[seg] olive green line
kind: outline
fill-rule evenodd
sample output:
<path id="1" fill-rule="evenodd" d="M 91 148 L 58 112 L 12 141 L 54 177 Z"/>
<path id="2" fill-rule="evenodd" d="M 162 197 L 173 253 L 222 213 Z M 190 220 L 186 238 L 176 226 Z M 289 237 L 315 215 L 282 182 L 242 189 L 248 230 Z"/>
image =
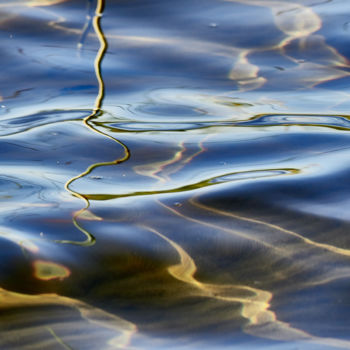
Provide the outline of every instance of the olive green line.
<path id="1" fill-rule="evenodd" d="M 94 126 L 90 121 L 103 113 L 101 109 L 105 93 L 105 86 L 101 70 L 102 62 L 106 53 L 108 48 L 108 44 L 103 32 L 101 25 L 101 20 L 105 6 L 105 0 L 98 0 L 93 21 L 93 27 L 100 44 L 94 63 L 94 67 L 97 81 L 98 81 L 98 92 L 92 113 L 83 119 L 84 125 L 94 132 L 112 140 L 122 146 L 124 150 L 124 156 L 115 160 L 107 162 L 99 162 L 91 165 L 83 172 L 67 181 L 65 185 L 65 189 L 74 196 L 85 202 L 85 206 L 73 215 L 73 225 L 86 236 L 86 240 L 82 242 L 78 241 L 64 240 L 55 240 L 56 243 L 72 244 L 84 246 L 89 246 L 94 244 L 96 240 L 94 236 L 87 230 L 80 225 L 77 221 L 80 215 L 86 211 L 90 206 L 89 198 L 87 196 L 76 191 L 71 188 L 72 183 L 88 175 L 95 169 L 99 167 L 106 166 L 116 165 L 130 159 L 130 152 L 126 145 L 115 138 L 96 128 Z"/>
<path id="2" fill-rule="evenodd" d="M 88 200 L 108 200 L 121 198 L 154 195 L 165 194 L 183 192 L 192 191 L 198 189 L 216 185 L 225 183 L 230 182 L 242 180 L 247 180 L 252 179 L 250 178 L 238 178 L 235 180 L 230 180 L 214 182 L 217 178 L 228 176 L 250 173 L 254 174 L 257 171 L 254 170 L 250 171 L 229 173 L 217 177 L 213 177 L 199 182 L 188 185 L 182 186 L 175 188 L 163 190 L 153 191 L 139 191 L 130 193 L 122 194 L 84 194 L 83 196 Z M 257 178 L 264 178 L 277 176 L 298 174 L 300 171 L 299 169 L 289 168 L 283 168 L 279 169 L 264 169 L 258 171 L 283 171 L 284 173 L 276 175 L 274 174 L 267 174 L 263 176 L 252 176 L 252 178 Z"/>

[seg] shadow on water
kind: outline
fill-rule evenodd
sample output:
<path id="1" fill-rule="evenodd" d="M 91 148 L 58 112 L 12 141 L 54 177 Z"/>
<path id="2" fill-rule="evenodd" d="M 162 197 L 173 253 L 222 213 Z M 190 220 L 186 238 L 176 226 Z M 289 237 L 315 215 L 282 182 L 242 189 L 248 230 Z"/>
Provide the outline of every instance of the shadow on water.
<path id="1" fill-rule="evenodd" d="M 1 349 L 199 349 L 350 349 L 348 318 L 349 247 L 348 192 L 349 115 L 348 90 L 343 88 L 350 72 L 342 33 L 328 31 L 322 26 L 336 20 L 349 5 L 342 0 L 324 1 L 233 0 L 229 1 L 181 1 L 175 5 L 167 1 L 46 1 L 0 1 L 0 22 L 4 68 L 1 87 L 0 130 L 0 172 L 1 312 Z"/>

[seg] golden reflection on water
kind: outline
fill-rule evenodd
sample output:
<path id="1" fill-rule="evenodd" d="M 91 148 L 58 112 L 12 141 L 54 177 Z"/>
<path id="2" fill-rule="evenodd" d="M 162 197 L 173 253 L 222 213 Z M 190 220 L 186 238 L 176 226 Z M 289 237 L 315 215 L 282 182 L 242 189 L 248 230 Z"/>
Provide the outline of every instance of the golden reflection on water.
<path id="1" fill-rule="evenodd" d="M 255 336 L 275 340 L 282 340 L 286 341 L 301 340 L 305 340 L 316 343 L 342 348 L 349 348 L 350 342 L 336 339 L 317 337 L 310 334 L 300 329 L 294 328 L 287 323 L 278 320 L 275 313 L 271 309 L 270 303 L 273 297 L 272 293 L 268 291 L 246 285 L 234 284 L 212 284 L 200 282 L 195 276 L 197 269 L 194 259 L 178 244 L 152 227 L 142 226 L 169 243 L 178 254 L 180 261 L 176 264 L 168 267 L 169 274 L 178 280 L 194 288 L 190 295 L 198 295 L 203 297 L 228 303 L 241 304 L 241 316 L 249 321 L 242 328 L 245 333 Z M 160 203 L 163 206 L 173 213 L 180 216 L 185 219 L 205 225 L 206 223 L 181 214 L 176 210 Z M 218 211 L 212 208 L 204 207 L 206 211 L 212 211 L 227 215 L 224 211 Z M 230 230 L 232 234 L 240 235 L 240 233 Z M 197 206 L 203 208 L 198 202 L 194 202 Z M 254 222 L 263 223 L 254 219 Z M 240 219 L 243 219 L 239 216 L 234 216 Z M 263 241 L 258 242 L 265 245 Z M 225 231 L 222 227 L 219 230 Z M 273 246 L 268 248 L 274 248 Z"/>
<path id="2" fill-rule="evenodd" d="M 273 14 L 276 26 L 286 35 L 278 44 L 268 48 L 244 49 L 235 48 L 237 60 L 228 77 L 240 84 L 242 90 L 258 89 L 266 83 L 267 79 L 259 75 L 259 67 L 249 62 L 249 56 L 259 51 L 274 50 L 280 51 L 286 57 L 297 64 L 297 70 L 312 70 L 312 78 L 310 82 L 303 76 L 300 82 L 304 81 L 307 86 L 348 75 L 348 73 L 333 67 L 345 67 L 347 63 L 344 57 L 333 48 L 327 45 L 322 37 L 314 35 L 312 39 L 309 38 L 321 28 L 322 23 L 320 18 L 308 7 L 294 3 L 289 3 L 278 1 L 233 0 L 247 5 L 262 6 L 270 8 Z M 287 323 L 278 320 L 275 313 L 271 308 L 270 302 L 273 298 L 272 292 L 247 285 L 233 284 L 224 285 L 218 284 L 203 283 L 195 277 L 197 267 L 194 258 L 187 253 L 184 248 L 155 228 L 141 224 L 140 226 L 164 240 L 176 251 L 179 257 L 179 262 L 167 268 L 169 274 L 177 280 L 186 284 L 194 294 L 226 303 L 241 304 L 241 316 L 248 321 L 243 327 L 243 331 L 254 336 L 278 340 L 306 340 L 329 345 L 348 348 L 350 343 L 333 339 L 315 337 L 302 330 L 294 328 Z M 88 241 L 93 242 L 92 235 L 76 223 L 78 218 L 86 215 L 91 199 L 111 199 L 114 195 L 87 195 L 74 191 L 70 188 L 71 184 L 89 174 L 95 169 L 103 166 L 116 165 L 127 160 L 130 156 L 128 149 L 115 138 L 99 130 L 90 122 L 101 114 L 101 108 L 104 95 L 104 84 L 101 74 L 101 63 L 107 48 L 107 42 L 100 25 L 100 21 L 103 11 L 104 4 L 101 0 L 98 4 L 93 21 L 95 32 L 99 38 L 100 46 L 95 62 L 95 71 L 99 86 L 99 92 L 95 102 L 95 107 L 93 113 L 84 119 L 85 125 L 94 131 L 115 141 L 124 148 L 125 154 L 123 158 L 111 162 L 97 163 L 91 166 L 84 172 L 69 180 L 66 184 L 66 189 L 75 196 L 86 201 L 86 206 L 75 214 L 74 219 L 75 225 L 88 236 Z M 171 175 L 177 172 L 189 163 L 196 157 L 206 151 L 204 143 L 209 136 L 205 136 L 198 145 L 198 150 L 189 155 L 186 154 L 186 139 L 178 143 L 178 150 L 166 160 L 133 167 L 135 173 L 150 177 L 158 181 L 150 194 L 162 193 L 156 189 L 158 185 L 169 182 Z M 243 221 L 256 225 L 261 225 L 270 230 L 299 239 L 305 244 L 337 254 L 350 256 L 349 250 L 322 243 L 318 243 L 298 233 L 264 221 L 240 216 L 232 213 L 209 207 L 192 198 L 189 203 L 205 211 Z M 269 241 L 266 237 L 257 235 L 253 232 L 245 232 L 222 226 L 186 215 L 177 210 L 159 202 L 159 204 L 181 219 L 185 220 L 248 240 L 252 241 L 281 256 L 290 254 L 286 248 L 276 245 L 276 240 Z M 328 55 L 328 59 L 323 65 L 318 63 L 306 63 L 289 56 L 286 52 L 287 47 L 293 40 L 300 40 L 299 46 L 303 50 L 307 50 L 309 42 L 317 42 Z M 155 44 L 160 43 L 149 38 L 135 38 L 139 42 Z M 199 188 L 205 185 L 200 183 Z M 116 194 L 116 198 L 121 196 Z M 172 191 L 163 191 L 167 193 Z"/>
<path id="3" fill-rule="evenodd" d="M 15 314 L 1 319 L 3 332 L 0 341 L 0 345 L 5 346 L 13 342 L 13 348 L 20 349 L 45 349 L 52 346 L 57 342 L 69 349 L 72 349 L 67 343 L 75 343 L 92 342 L 93 345 L 102 349 L 120 349 L 127 348 L 131 337 L 136 331 L 135 325 L 117 316 L 100 309 L 91 306 L 81 301 L 55 294 L 50 294 L 30 295 L 13 292 L 0 288 L 0 310 L 4 313 L 12 309 L 15 310 Z M 16 343 L 16 339 L 25 339 L 30 336 L 33 342 L 28 344 Z M 30 320 L 34 323 L 18 329 L 18 323 L 22 322 L 25 324 Z M 49 309 L 53 307 L 57 307 L 61 308 L 62 315 L 55 309 Z M 74 316 L 74 311 L 78 312 L 80 317 Z M 72 335 L 65 336 L 73 331 L 77 333 Z M 89 340 L 89 332 L 91 332 L 93 337 Z M 25 314 L 21 320 L 21 312 Z M 58 334 L 63 334 L 63 337 L 58 337 Z M 9 329 L 4 328 L 9 325 Z"/>
<path id="4" fill-rule="evenodd" d="M 195 262 L 187 252 L 179 245 L 153 228 L 144 227 L 169 243 L 177 252 L 180 259 L 179 263 L 168 268 L 169 273 L 175 278 L 197 289 L 201 296 L 207 297 L 226 302 L 242 304 L 241 316 L 248 320 L 248 324 L 244 326 L 244 331 L 254 334 L 254 327 L 259 327 L 263 326 L 264 329 L 260 329 L 261 334 L 267 333 L 265 336 L 271 336 L 271 332 L 266 333 L 266 329 L 273 330 L 276 334 L 273 340 L 277 336 L 287 339 L 286 337 L 281 335 L 281 331 L 287 334 L 288 339 L 292 335 L 301 338 L 308 336 L 306 333 L 293 329 L 284 323 L 277 321 L 274 312 L 269 310 L 270 305 L 269 303 L 272 298 L 272 293 L 247 286 L 241 285 L 228 285 L 208 284 L 198 281 L 194 276 L 197 269 Z M 280 328 L 275 332 L 275 327 Z"/>
<path id="5" fill-rule="evenodd" d="M 124 157 L 108 162 L 97 163 L 90 166 L 82 173 L 70 179 L 65 185 L 66 190 L 68 191 L 76 197 L 83 200 L 86 206 L 74 214 L 73 221 L 75 226 L 86 236 L 86 240 L 82 242 L 76 242 L 69 240 L 59 240 L 58 243 L 66 243 L 91 246 L 95 241 L 95 237 L 78 223 L 78 218 L 86 212 L 90 205 L 89 199 L 82 194 L 71 189 L 72 183 L 90 174 L 96 168 L 105 166 L 116 165 L 125 161 L 130 158 L 130 153 L 127 147 L 118 140 L 102 131 L 95 128 L 90 121 L 99 116 L 101 112 L 101 107 L 105 92 L 105 87 L 101 72 L 101 67 L 102 61 L 107 50 L 108 45 L 100 24 L 104 9 L 105 4 L 105 0 L 98 0 L 95 15 L 93 19 L 93 26 L 99 41 L 100 46 L 95 59 L 94 65 L 96 76 L 98 83 L 98 93 L 96 98 L 93 112 L 91 114 L 84 118 L 83 122 L 88 128 L 97 133 L 112 140 L 123 147 L 124 151 Z M 90 220 L 92 217 L 90 214 Z"/>
<path id="6" fill-rule="evenodd" d="M 37 279 L 46 281 L 54 279 L 59 279 L 61 280 L 70 276 L 70 271 L 64 266 L 63 265 L 51 262 L 49 261 L 37 260 L 33 262 L 34 271 L 34 275 Z"/>
<path id="7" fill-rule="evenodd" d="M 190 163 L 193 159 L 201 154 L 206 151 L 205 147 L 203 145 L 204 142 L 210 138 L 210 135 L 204 137 L 202 141 L 198 145 L 198 149 L 191 154 L 187 155 L 186 152 L 187 151 L 186 144 L 187 140 L 181 141 L 178 143 L 179 151 L 175 152 L 172 158 L 161 161 L 136 166 L 133 168 L 134 172 L 141 175 L 150 177 L 159 181 L 155 185 L 155 189 L 151 193 L 156 193 L 158 192 L 156 188 L 161 184 L 170 181 L 170 175 L 175 173 L 181 170 L 185 165 Z"/>
<path id="8" fill-rule="evenodd" d="M 229 0 L 247 5 L 268 7 L 272 12 L 276 27 L 285 35 L 279 43 L 270 47 L 243 49 L 238 47 L 226 48 L 224 55 L 232 56 L 236 61 L 228 76 L 238 84 L 242 90 L 260 89 L 268 80 L 259 74 L 261 68 L 249 61 L 249 56 L 263 51 L 276 50 L 298 65 L 289 74 L 294 74 L 299 71 L 297 83 L 305 87 L 348 75 L 342 68 L 348 67 L 347 60 L 332 47 L 327 44 L 322 36 L 314 34 L 323 26 L 320 17 L 308 7 L 300 4 L 280 1 Z M 195 257 L 191 256 L 183 247 L 160 230 L 150 225 L 140 224 L 139 226 L 158 237 L 171 246 L 178 256 L 178 262 L 167 267 L 167 272 L 172 278 L 185 285 L 184 294 L 199 296 L 213 301 L 240 306 L 240 316 L 246 321 L 242 326 L 243 331 L 254 336 L 277 340 L 306 340 L 336 347 L 349 348 L 350 342 L 333 339 L 316 337 L 306 332 L 278 319 L 271 306 L 274 295 L 272 291 L 237 283 L 225 284 L 202 282 L 196 275 L 198 269 Z M 179 219 L 180 225 L 184 225 L 188 222 L 194 223 L 203 230 L 210 228 L 223 235 L 228 234 L 261 246 L 270 254 L 276 256 L 293 256 L 301 244 L 321 251 L 346 257 L 350 256 L 350 250 L 317 241 L 306 237 L 302 234 L 267 221 L 240 215 L 206 205 L 193 196 L 188 204 L 206 213 L 224 217 L 248 224 L 249 229 L 242 230 L 214 223 L 208 220 L 189 215 L 190 211 L 175 209 L 158 200 L 158 205 Z M 111 140 L 114 144 L 122 147 L 124 155 L 116 160 L 94 163 L 84 171 L 66 182 L 65 187 L 68 192 L 85 203 L 85 207 L 76 212 L 73 217 L 74 226 L 87 237 L 85 241 L 59 240 L 55 242 L 89 246 L 95 244 L 96 238 L 79 221 L 103 221 L 103 217 L 95 215 L 90 209 L 90 200 L 106 200 L 125 196 L 117 193 L 105 195 L 85 194 L 73 189 L 73 184 L 101 167 L 118 165 L 130 159 L 130 151 L 121 141 L 98 128 L 94 122 L 103 114 L 102 106 L 105 90 L 101 67 L 108 45 L 101 24 L 105 1 L 99 0 L 92 21 L 94 30 L 99 42 L 99 47 L 94 64 L 98 88 L 98 92 L 92 113 L 83 119 L 84 125 L 92 131 Z M 0 289 L 0 309 L 5 310 L 12 308 L 31 308 L 31 313 L 41 316 L 39 307 L 62 306 L 78 311 L 80 318 L 73 323 L 75 328 L 85 328 L 87 323 L 95 325 L 103 335 L 106 330 L 113 332 L 105 340 L 105 349 L 128 348 L 131 338 L 137 331 L 136 325 L 120 317 L 75 299 L 53 294 L 28 295 Z M 174 189 L 159 190 L 158 187 L 171 181 L 172 176 L 188 165 L 197 157 L 206 152 L 205 142 L 212 136 L 203 135 L 193 151 L 188 152 L 186 146 L 189 137 L 185 136 L 178 142 L 176 151 L 164 160 L 134 166 L 133 172 L 157 180 L 152 190 L 139 193 L 132 193 L 130 196 L 190 191 L 214 184 L 215 178 Z M 203 43 L 190 42 L 194 45 L 184 45 L 184 41 L 173 38 L 136 37 L 109 35 L 107 39 L 122 41 L 127 45 L 161 45 L 166 42 L 175 46 L 186 46 L 186 50 L 204 50 Z M 72 349 L 69 338 L 58 336 L 65 322 L 48 321 L 42 316 L 43 327 L 18 330 L 18 335 L 35 332 L 40 339 L 46 332 L 51 338 L 46 345 L 53 341 L 59 343 L 63 348 Z M 34 276 L 40 280 L 64 279 L 70 277 L 70 270 L 64 266 L 48 261 L 37 260 L 34 264 Z M 321 62 L 303 62 L 287 54 L 288 45 L 295 40 L 299 40 L 300 51 L 307 51 L 317 45 L 325 60 Z M 310 281 L 309 285 L 327 283 L 336 277 L 349 276 L 348 271 L 340 271 L 338 276 L 320 276 L 320 280 Z M 55 4 L 60 1 L 33 1 L 25 4 L 29 6 L 43 6 Z M 51 24 L 56 28 L 81 35 L 81 31 L 64 27 L 62 21 Z M 266 171 L 284 171 L 283 176 L 298 174 L 299 169 L 264 169 L 263 170 Z M 290 246 L 280 244 L 282 235 L 295 240 Z M 36 254 L 38 249 L 36 245 L 26 244 L 25 248 Z M 312 74 L 305 77 L 304 73 L 311 70 Z M 213 48 L 223 48 L 219 45 L 211 44 Z M 21 243 L 17 238 L 11 237 L 13 241 Z M 232 318 L 238 317 L 233 313 Z M 269 232 L 265 236 L 262 232 Z"/>
<path id="9" fill-rule="evenodd" d="M 196 52 L 206 54 L 209 50 L 214 55 L 225 57 L 234 61 L 232 69 L 228 73 L 228 77 L 238 85 L 240 91 L 258 90 L 268 83 L 272 83 L 275 78 L 271 77 L 267 78 L 260 73 L 260 66 L 249 61 L 249 56 L 257 55 L 268 52 L 276 52 L 296 65 L 283 70 L 283 79 L 288 78 L 289 85 L 293 84 L 300 88 L 311 88 L 324 82 L 349 76 L 349 72 L 345 68 L 349 67 L 348 60 L 333 47 L 327 44 L 324 37 L 317 33 L 322 27 L 322 20 L 313 10 L 304 3 L 268 0 L 225 0 L 231 2 L 240 3 L 250 6 L 264 7 L 271 10 L 276 27 L 285 35 L 280 41 L 269 46 L 245 48 L 230 46 L 188 38 L 160 37 L 109 34 L 105 37 L 98 26 L 100 15 L 94 15 L 94 21 L 95 35 L 97 35 L 101 44 L 100 51 L 104 51 L 105 39 L 112 41 L 119 47 L 126 47 L 139 46 L 143 47 L 171 46 L 178 52 Z M 85 29 L 69 28 L 61 17 L 59 20 L 50 22 L 51 26 L 59 30 L 82 37 Z M 288 46 L 295 41 L 298 45 L 302 58 L 294 57 L 288 53 Z M 98 98 L 102 100 L 101 94 L 104 89 L 100 89 Z M 94 36 L 90 32 L 87 36 Z M 311 1 L 309 5 L 315 5 Z M 78 41 L 78 46 L 82 44 Z"/>
<path id="10" fill-rule="evenodd" d="M 279 84 L 280 79 L 287 79 L 289 85 L 298 88 L 311 88 L 328 81 L 349 76 L 348 67 L 348 60 L 333 47 L 325 42 L 325 38 L 317 32 L 322 28 L 322 19 L 312 10 L 313 2 L 304 3 L 268 0 L 259 1 L 255 0 L 226 0 L 250 6 L 265 7 L 271 11 L 276 26 L 285 36 L 279 41 L 269 46 L 244 48 L 188 38 L 172 36 L 164 37 L 148 36 L 123 35 L 111 34 L 99 36 L 99 30 L 96 26 L 98 16 L 94 16 L 95 33 L 88 33 L 87 36 L 93 36 L 97 34 L 101 45 L 99 50 L 103 50 L 103 44 L 100 38 L 106 38 L 118 47 L 160 47 L 169 46 L 177 52 L 189 52 L 206 54 L 210 52 L 214 55 L 234 61 L 232 68 L 226 75 L 239 87 L 240 92 L 262 89 L 266 84 Z M 287 68 L 279 67 L 284 71 L 279 74 L 268 76 L 262 72 L 258 64 L 252 63 L 251 58 L 268 52 L 276 52 L 295 65 Z M 82 47 L 81 38 L 86 30 L 86 25 L 83 29 L 69 28 L 62 17 L 54 21 L 51 21 L 49 25 L 60 31 L 78 36 L 78 46 Z M 295 43 L 299 46 L 300 57 L 295 57 L 288 52 L 289 45 Z M 344 92 L 344 99 L 348 99 L 348 94 Z M 100 93 L 98 98 L 102 99 Z M 310 3 L 310 7 L 306 6 Z"/>
<path id="11" fill-rule="evenodd" d="M 241 51 L 236 62 L 229 75 L 230 79 L 238 81 L 242 90 L 254 90 L 263 86 L 268 81 L 263 77 L 259 75 L 259 66 L 249 63 L 248 56 L 256 53 L 268 51 L 278 51 L 288 59 L 296 64 L 295 68 L 288 69 L 289 85 L 295 75 L 298 79 L 297 83 L 304 87 L 312 87 L 323 82 L 348 76 L 350 73 L 342 69 L 348 67 L 348 60 L 335 49 L 326 43 L 324 37 L 315 33 L 322 27 L 322 20 L 311 8 L 296 2 L 290 2 L 275 0 L 226 0 L 241 3 L 247 5 L 267 7 L 271 10 L 277 28 L 286 35 L 280 42 L 270 47 L 256 48 L 251 48 Z M 299 59 L 288 55 L 288 47 L 292 42 L 298 40 L 298 44 L 301 52 L 307 54 L 312 52 L 313 58 L 317 50 L 318 56 L 315 62 Z"/>

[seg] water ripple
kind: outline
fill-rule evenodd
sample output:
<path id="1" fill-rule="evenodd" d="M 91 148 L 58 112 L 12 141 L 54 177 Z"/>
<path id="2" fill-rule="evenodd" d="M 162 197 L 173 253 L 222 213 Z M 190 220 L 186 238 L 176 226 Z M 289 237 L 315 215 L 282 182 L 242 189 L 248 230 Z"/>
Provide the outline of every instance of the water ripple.
<path id="1" fill-rule="evenodd" d="M 350 244 L 349 201 L 349 92 L 348 0 L 232 0 L 126 1 L 0 0 L 0 27 L 2 70 L 0 81 L 0 228 L 1 260 L 0 273 L 1 349 L 146 349 L 292 349 L 349 349 L 348 298 Z"/>
<path id="2" fill-rule="evenodd" d="M 339 130 L 348 130 L 350 127 L 350 117 L 345 115 L 344 116 L 318 115 L 280 114 L 282 115 L 260 115 L 253 118 L 247 121 L 236 123 L 237 125 L 242 126 L 251 126 L 255 127 L 264 126 L 301 126 L 320 127 L 324 127 L 333 128 Z"/>

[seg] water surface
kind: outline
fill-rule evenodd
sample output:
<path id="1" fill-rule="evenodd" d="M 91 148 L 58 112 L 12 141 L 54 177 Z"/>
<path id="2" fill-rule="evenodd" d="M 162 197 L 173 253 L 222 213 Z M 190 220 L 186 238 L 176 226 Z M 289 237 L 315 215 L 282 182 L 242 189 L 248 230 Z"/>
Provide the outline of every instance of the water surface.
<path id="1" fill-rule="evenodd" d="M 350 124 L 348 39 L 350 34 L 350 3 L 346 0 L 189 0 L 185 1 L 101 0 L 52 0 L 4 1 L 0 1 L 0 25 L 2 68 L 0 91 L 0 244 L 1 350 L 187 349 L 310 350 L 350 348 L 349 311 L 350 252 L 349 181 Z"/>

